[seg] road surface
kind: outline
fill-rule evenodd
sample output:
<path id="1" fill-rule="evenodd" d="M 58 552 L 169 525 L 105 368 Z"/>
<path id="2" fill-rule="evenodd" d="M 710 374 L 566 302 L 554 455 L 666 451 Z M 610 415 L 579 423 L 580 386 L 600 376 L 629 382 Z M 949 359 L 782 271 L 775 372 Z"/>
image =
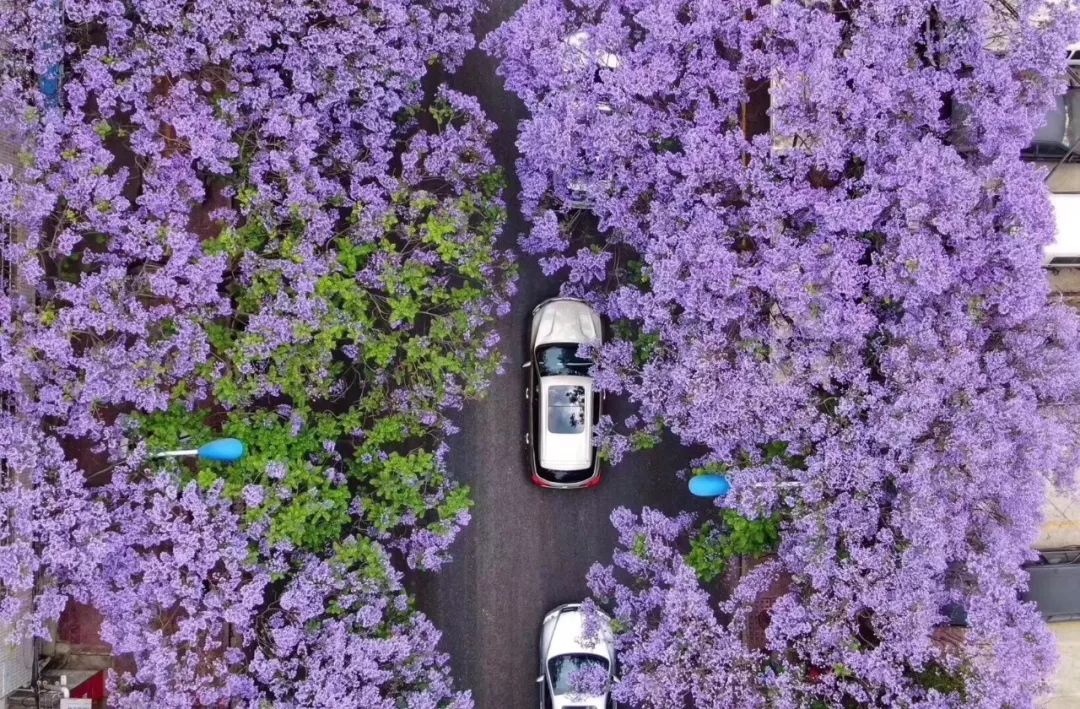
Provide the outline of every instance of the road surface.
<path id="1" fill-rule="evenodd" d="M 616 538 L 608 516 L 621 504 L 636 510 L 646 505 L 671 512 L 681 509 L 706 509 L 709 503 L 693 498 L 672 474 L 686 465 L 691 455 L 669 440 L 653 450 L 635 454 L 613 469 L 606 469 L 603 482 L 593 490 L 557 491 L 539 489 L 530 482 L 523 439 L 527 412 L 523 396 L 526 379 L 520 367 L 526 350 L 528 315 L 535 304 L 558 293 L 559 280 L 545 278 L 532 258 L 519 257 L 519 285 L 510 316 L 500 322 L 501 349 L 507 359 L 506 373 L 494 381 L 484 401 L 469 403 L 458 418 L 461 431 L 451 439 L 450 468 L 457 478 L 471 487 L 474 501 L 473 520 L 452 546 L 453 561 L 437 574 L 420 577 L 414 584 L 420 606 L 444 633 L 440 648 L 450 654 L 457 687 L 472 690 L 478 709 L 518 709 L 537 705 L 538 633 L 542 615 L 556 604 L 583 599 L 587 593 L 585 574 L 594 561 L 610 562 Z M 479 98 L 489 118 L 498 125 L 495 152 L 507 175 L 508 221 L 502 237 L 504 248 L 516 247 L 516 237 L 527 229 L 517 205 L 517 181 L 514 173 L 516 125 L 526 115 L 521 102 L 504 90 L 492 59 L 475 49 L 451 82 L 454 87 Z M 478 20 L 476 34 L 481 38 L 514 12 L 521 0 L 493 0 L 490 11 Z"/>

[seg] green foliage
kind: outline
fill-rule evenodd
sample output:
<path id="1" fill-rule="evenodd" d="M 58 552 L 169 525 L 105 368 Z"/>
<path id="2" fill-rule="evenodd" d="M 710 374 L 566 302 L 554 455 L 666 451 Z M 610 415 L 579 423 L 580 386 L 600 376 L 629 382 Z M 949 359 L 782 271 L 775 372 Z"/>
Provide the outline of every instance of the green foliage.
<path id="1" fill-rule="evenodd" d="M 40 321 L 42 325 L 48 327 L 54 324 L 59 316 L 55 305 L 50 303 L 45 306 L 41 311 L 40 316 Z"/>
<path id="2" fill-rule="evenodd" d="M 288 502 L 273 501 L 268 510 L 272 517 L 270 536 L 271 541 L 286 539 L 299 547 L 319 552 L 342 537 L 344 531 L 350 524 L 349 506 L 351 495 L 347 489 L 339 488 L 324 490 L 317 484 L 306 488 L 301 487 Z M 302 483 L 297 481 L 317 481 L 317 475 L 313 470 L 302 476 L 290 475 L 289 488 Z"/>
<path id="3" fill-rule="evenodd" d="M 623 320 L 613 323 L 612 327 L 613 333 L 617 339 L 626 340 L 634 345 L 634 362 L 636 366 L 641 367 L 655 359 L 661 350 L 661 339 L 658 333 L 643 332 L 636 326 L 628 321 Z"/>
<path id="4" fill-rule="evenodd" d="M 681 141 L 676 137 L 658 138 L 654 144 L 654 150 L 659 153 L 681 153 L 683 149 Z"/>
<path id="5" fill-rule="evenodd" d="M 842 679 L 853 677 L 854 673 L 846 665 L 839 663 L 833 664 L 833 671 L 836 676 Z"/>
<path id="6" fill-rule="evenodd" d="M 632 450 L 637 451 L 653 449 L 660 441 L 660 437 L 658 433 L 647 431 L 638 430 L 630 433 L 630 441 Z"/>
<path id="7" fill-rule="evenodd" d="M 723 510 L 719 525 L 711 521 L 704 523 L 691 540 L 691 548 L 686 560 L 704 583 L 708 583 L 723 574 L 732 558 L 738 556 L 760 557 L 775 551 L 779 543 L 780 517 L 776 515 L 759 519 L 750 519 L 732 510 Z"/>
<path id="8" fill-rule="evenodd" d="M 258 199 L 258 191 L 253 187 L 248 186 L 240 189 L 237 195 L 237 199 L 242 209 L 249 210 Z"/>
<path id="9" fill-rule="evenodd" d="M 264 343 L 254 335 L 235 335 L 231 340 L 215 332 L 214 344 L 235 367 L 262 374 L 243 381 L 214 381 L 216 398 L 233 406 L 249 405 L 268 385 L 304 412 L 317 400 L 328 398 L 333 383 L 343 378 L 369 382 L 375 372 L 392 372 L 391 386 L 429 385 L 436 400 L 447 394 L 447 380 L 464 380 L 466 395 L 476 395 L 501 364 L 496 356 L 474 356 L 469 341 L 475 326 L 466 313 L 490 295 L 490 272 L 513 273 L 512 265 L 493 247 L 505 213 L 493 198 L 501 188 L 502 176 L 494 171 L 480 180 L 480 194 L 467 193 L 455 200 L 441 200 L 425 190 L 395 194 L 395 209 L 382 220 L 387 234 L 377 243 L 362 243 L 343 235 L 334 240 L 337 267 L 317 281 L 316 294 L 325 307 L 319 326 L 295 329 L 293 343 L 278 347 L 269 357 L 258 355 Z M 207 246 L 210 253 L 225 253 L 235 262 L 246 253 L 258 253 L 265 259 L 291 260 L 295 256 L 291 236 L 271 233 L 260 222 L 237 229 L 227 229 Z M 292 285 L 279 269 L 262 268 L 250 284 L 234 291 L 234 326 L 257 312 L 267 299 L 280 294 L 291 295 Z M 335 356 L 347 345 L 360 352 L 351 370 Z M 356 275 L 374 268 L 380 287 L 359 287 Z M 372 267 L 373 254 L 380 253 L 379 265 Z M 358 204 L 354 216 L 365 210 Z M 417 258 L 422 252 L 434 258 Z"/>
<path id="10" fill-rule="evenodd" d="M 260 220 L 253 220 L 238 228 L 225 227 L 216 238 L 204 242 L 204 250 L 211 255 L 223 253 L 236 260 L 248 252 L 260 254 L 268 242 L 270 233 L 265 225 Z"/>
<path id="11" fill-rule="evenodd" d="M 199 370 L 213 395 L 214 414 L 177 405 L 163 412 L 137 417 L 140 433 L 155 448 L 175 448 L 187 440 L 191 446 L 225 434 L 247 442 L 250 455 L 233 465 L 180 466 L 180 474 L 207 486 L 224 478 L 225 492 L 252 523 L 268 521 L 270 539 L 319 553 L 333 553 L 343 564 L 381 574 L 383 547 L 369 536 L 395 535 L 419 526 L 441 535 L 452 533 L 457 519 L 472 505 L 468 489 L 450 480 L 434 452 L 441 437 L 441 411 L 449 397 L 476 396 L 499 368 L 499 357 L 479 349 L 475 316 L 514 273 L 508 257 L 494 248 L 505 214 L 498 200 L 503 177 L 495 171 L 479 180 L 477 191 L 448 198 L 427 190 L 400 191 L 382 222 L 384 233 L 372 240 L 368 232 L 356 233 L 366 206 L 355 205 L 344 230 L 327 245 L 327 271 L 316 279 L 313 295 L 302 293 L 288 275 L 300 257 L 304 225 L 297 216 L 276 228 L 253 216 L 246 225 L 226 229 L 204 245 L 208 253 L 224 255 L 235 275 L 242 260 L 258 259 L 258 267 L 247 281 L 234 277 L 227 285 L 233 316 L 204 324 L 215 360 Z M 316 321 L 294 324 L 289 338 L 270 346 L 263 336 L 247 329 L 247 322 L 277 298 L 314 298 Z M 248 507 L 243 492 L 248 485 L 260 485 L 265 493 L 260 504 Z M 237 199 L 246 210 L 259 199 L 253 188 L 240 188 Z M 423 393 L 406 406 L 394 397 L 399 390 Z M 347 386 L 347 396 L 332 400 L 339 382 Z M 435 116 L 442 123 L 453 118 L 444 112 Z M 286 403 L 285 415 L 275 407 Z"/>
<path id="12" fill-rule="evenodd" d="M 355 417 L 355 411 L 339 416 L 329 412 L 311 414 L 300 431 L 294 431 L 291 422 L 273 411 L 236 409 L 228 413 L 218 434 L 207 425 L 207 412 L 187 410 L 176 404 L 167 411 L 138 417 L 141 434 L 155 450 L 207 441 L 218 435 L 235 437 L 249 444 L 249 456 L 234 464 L 201 463 L 196 474 L 182 468 L 180 473 L 208 487 L 221 478 L 226 479 L 226 494 L 241 504 L 245 486 L 256 483 L 269 491 L 261 505 L 247 510 L 247 519 L 252 522 L 266 518 L 270 520 L 270 538 L 275 541 L 286 539 L 299 547 L 322 552 L 336 544 L 357 521 L 349 509 L 355 495 L 364 497 L 364 522 L 387 534 L 412 519 L 428 518 L 437 534 L 448 529 L 447 524 L 472 505 L 467 488 L 451 485 L 431 452 L 421 448 L 405 453 L 384 453 L 385 449 L 424 432 L 424 428 L 402 414 L 378 421 L 353 457 L 340 461 L 335 446 Z M 267 474 L 272 463 L 285 469 L 283 480 L 273 480 Z M 434 508 L 429 497 L 440 491 L 444 494 Z M 332 470 L 344 474 L 344 481 L 335 482 Z M 327 441 L 335 445 L 329 452 L 324 445 Z"/>
<path id="13" fill-rule="evenodd" d="M 206 422 L 208 412 L 198 409 L 190 411 L 182 404 L 174 403 L 168 410 L 151 414 L 133 414 L 133 421 L 138 427 L 141 436 L 150 450 L 180 449 L 186 442 L 210 440 L 216 436 Z"/>
<path id="14" fill-rule="evenodd" d="M 935 690 L 946 695 L 955 694 L 965 698 L 966 684 L 963 672 L 951 672 L 937 663 L 932 662 L 919 672 L 914 673 L 914 680 L 924 687 Z"/>
<path id="15" fill-rule="evenodd" d="M 643 560 L 647 560 L 649 551 L 647 538 L 642 534 L 640 534 L 635 537 L 632 553 L 636 557 Z"/>
<path id="16" fill-rule="evenodd" d="M 235 437 L 248 444 L 249 455 L 235 464 L 200 463 L 195 479 L 206 488 L 221 478 L 226 480 L 226 494 L 240 503 L 245 485 L 255 484 L 284 491 L 283 496 L 268 495 L 261 506 L 247 510 L 248 521 L 255 521 L 269 516 L 271 521 L 270 537 L 274 540 L 288 539 L 298 546 L 319 551 L 338 538 L 351 521 L 348 509 L 351 497 L 348 487 L 331 482 L 327 472 L 335 463 L 332 455 L 323 448 L 323 441 L 336 439 L 340 431 L 333 415 L 322 415 L 315 418 L 311 425 L 294 434 L 289 422 L 273 412 L 237 410 L 229 412 L 218 434 L 208 426 L 206 411 L 188 411 L 181 405 L 175 405 L 167 411 L 138 417 L 141 432 L 152 448 L 174 448 L 186 444 L 197 445 L 220 435 Z M 288 471 L 282 481 L 276 482 L 266 477 L 269 463 L 280 463 Z"/>
<path id="17" fill-rule="evenodd" d="M 500 215 L 501 207 L 496 206 L 495 201 L 505 187 L 505 179 L 500 169 L 484 174 L 479 180 L 479 186 L 482 199 L 479 208 L 490 210 L 488 217 L 492 223 L 501 223 L 502 216 Z"/>
<path id="18" fill-rule="evenodd" d="M 796 455 L 788 453 L 789 445 L 786 441 L 774 441 L 757 447 L 756 454 L 762 463 L 778 463 L 792 469 L 805 469 L 805 455 Z M 738 458 L 738 464 L 742 466 L 749 466 L 755 464 L 755 457 L 750 451 L 743 451 Z"/>
<path id="19" fill-rule="evenodd" d="M 437 99 L 429 109 L 430 114 L 435 120 L 440 129 L 445 128 L 455 116 L 455 111 L 448 101 L 444 99 Z"/>
<path id="20" fill-rule="evenodd" d="M 703 583 L 708 583 L 724 573 L 728 561 L 734 554 L 725 546 L 722 533 L 712 522 L 706 522 L 691 540 L 691 549 L 686 558 L 687 562 L 695 571 Z"/>
<path id="21" fill-rule="evenodd" d="M 334 555 L 336 562 L 346 569 L 361 571 L 365 577 L 383 583 L 389 582 L 384 561 L 385 551 L 377 542 L 365 537 L 350 537 L 344 541 L 334 544 Z"/>
<path id="22" fill-rule="evenodd" d="M 651 280 L 645 269 L 645 267 L 642 261 L 633 259 L 626 262 L 625 266 L 620 270 L 620 274 L 629 284 L 645 290 L 651 286 Z"/>
<path id="23" fill-rule="evenodd" d="M 765 462 L 772 462 L 779 459 L 784 459 L 787 455 L 789 444 L 784 441 L 774 441 L 763 446 L 761 452 Z"/>
<path id="24" fill-rule="evenodd" d="M 403 516 L 411 512 L 420 517 L 427 509 L 425 494 L 428 483 L 438 481 L 429 479 L 436 468 L 433 454 L 420 450 L 404 455 L 394 452 L 382 459 L 376 458 L 366 464 L 361 461 L 354 461 L 352 476 L 365 482 L 371 491 L 364 501 L 370 505 L 367 516 L 380 532 L 388 532 L 400 523 Z"/>
<path id="25" fill-rule="evenodd" d="M 729 466 L 725 464 L 717 462 L 713 462 L 696 470 L 694 475 L 726 475 L 729 469 Z"/>
<path id="26" fill-rule="evenodd" d="M 64 257 L 57 262 L 58 278 L 63 281 L 75 284 L 79 283 L 81 279 L 83 271 L 83 264 L 81 254 L 76 253 L 71 255 Z"/>
<path id="27" fill-rule="evenodd" d="M 345 277 L 352 278 L 365 267 L 369 259 L 377 250 L 378 246 L 374 244 L 356 244 L 346 238 L 340 237 L 334 241 L 337 250 L 337 258 L 342 270 L 340 274 Z"/>
<path id="28" fill-rule="evenodd" d="M 661 341 L 659 333 L 641 333 L 635 341 L 635 361 L 640 366 L 645 364 L 653 360 L 658 350 Z"/>

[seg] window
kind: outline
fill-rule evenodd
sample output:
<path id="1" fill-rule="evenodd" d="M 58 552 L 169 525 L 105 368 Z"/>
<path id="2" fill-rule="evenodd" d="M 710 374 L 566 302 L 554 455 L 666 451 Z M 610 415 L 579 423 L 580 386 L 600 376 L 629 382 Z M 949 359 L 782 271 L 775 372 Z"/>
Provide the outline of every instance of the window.
<path id="1" fill-rule="evenodd" d="M 547 415 L 549 432 L 559 434 L 571 434 L 580 433 L 585 430 L 586 402 L 586 392 L 584 386 L 570 385 L 559 385 L 548 388 L 548 402 Z"/>
<path id="2" fill-rule="evenodd" d="M 571 682 L 574 675 L 579 672 L 595 671 L 608 672 L 608 663 L 606 659 L 597 655 L 587 654 L 568 654 L 554 657 L 549 662 L 549 669 L 554 695 L 568 694 L 571 690 Z"/>
<path id="3" fill-rule="evenodd" d="M 592 363 L 589 359 L 578 357 L 576 353 L 578 345 L 546 345 L 537 350 L 537 357 L 541 376 L 568 375 L 574 375 L 587 376 Z"/>
<path id="4" fill-rule="evenodd" d="M 1075 162 L 1080 160 L 1080 87 L 1070 86 L 1064 95 L 1056 98 L 1054 105 L 1048 113 L 1043 116 L 1031 143 L 1023 149 L 1022 156 L 1028 159 L 1056 162 Z"/>

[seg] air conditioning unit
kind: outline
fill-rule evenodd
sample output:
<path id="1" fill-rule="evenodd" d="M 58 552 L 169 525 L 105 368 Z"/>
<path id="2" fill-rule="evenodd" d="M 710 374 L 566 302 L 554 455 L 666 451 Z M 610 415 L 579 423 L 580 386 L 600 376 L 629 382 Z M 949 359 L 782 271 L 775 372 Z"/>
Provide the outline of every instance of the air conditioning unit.
<path id="1" fill-rule="evenodd" d="M 1080 266 L 1080 193 L 1050 193 L 1050 199 L 1053 207 L 1056 225 L 1054 242 L 1044 248 L 1046 266 L 1071 267 Z"/>

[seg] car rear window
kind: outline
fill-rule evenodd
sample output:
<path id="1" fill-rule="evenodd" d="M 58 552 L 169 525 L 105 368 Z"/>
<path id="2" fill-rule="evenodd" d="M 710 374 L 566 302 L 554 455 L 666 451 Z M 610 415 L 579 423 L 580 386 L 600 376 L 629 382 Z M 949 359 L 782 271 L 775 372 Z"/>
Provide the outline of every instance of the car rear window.
<path id="1" fill-rule="evenodd" d="M 554 470 L 543 468 L 538 468 L 538 474 L 541 478 L 550 482 L 565 484 L 574 484 L 582 482 L 591 477 L 595 471 L 595 467 L 589 467 L 584 469 L 567 471 L 561 470 Z"/>
<path id="2" fill-rule="evenodd" d="M 586 410 L 586 392 L 584 386 L 570 385 L 556 385 L 550 387 L 548 391 L 548 402 L 547 415 L 549 432 L 559 434 L 570 434 L 585 432 Z"/>

